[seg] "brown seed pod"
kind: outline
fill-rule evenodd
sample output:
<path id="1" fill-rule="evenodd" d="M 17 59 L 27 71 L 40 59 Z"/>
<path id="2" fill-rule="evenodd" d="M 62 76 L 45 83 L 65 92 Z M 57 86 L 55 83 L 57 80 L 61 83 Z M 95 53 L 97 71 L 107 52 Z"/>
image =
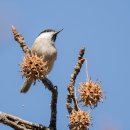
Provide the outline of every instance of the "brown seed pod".
<path id="1" fill-rule="evenodd" d="M 44 62 L 42 57 L 39 57 L 35 54 L 30 54 L 32 55 L 27 54 L 23 59 L 23 61 L 20 65 L 22 74 L 22 76 L 28 78 L 33 80 L 31 81 L 35 81 L 34 82 L 38 79 L 39 80 L 41 79 L 47 74 L 48 70 L 47 66 L 47 62 Z"/>
<path id="2" fill-rule="evenodd" d="M 71 130 L 84 130 L 88 129 L 91 124 L 90 122 L 92 118 L 90 116 L 88 112 L 86 112 L 79 110 L 78 111 L 74 110 L 73 110 L 70 115 L 69 118 L 69 125 Z"/>
<path id="3" fill-rule="evenodd" d="M 84 103 L 85 106 L 89 106 L 92 107 L 92 106 L 96 107 L 98 103 L 98 102 L 102 101 L 103 97 L 103 93 L 102 91 L 101 84 L 98 82 L 94 82 L 91 80 L 87 81 L 89 82 L 84 83 L 80 83 L 79 94 L 80 92 L 80 101 Z"/>

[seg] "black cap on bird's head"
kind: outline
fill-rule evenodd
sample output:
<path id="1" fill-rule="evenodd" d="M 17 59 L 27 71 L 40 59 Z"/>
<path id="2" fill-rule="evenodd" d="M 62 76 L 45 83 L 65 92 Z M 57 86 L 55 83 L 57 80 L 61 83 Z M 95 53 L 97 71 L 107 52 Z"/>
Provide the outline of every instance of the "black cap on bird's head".
<path id="1" fill-rule="evenodd" d="M 43 31 L 39 34 L 39 35 L 43 33 L 50 32 L 57 32 L 55 30 L 51 29 L 47 29 Z"/>
<path id="2" fill-rule="evenodd" d="M 38 35 L 40 35 L 44 33 L 50 33 L 48 32 L 52 33 L 51 32 L 53 33 L 52 40 L 55 41 L 58 33 L 59 33 L 64 29 L 58 30 L 60 31 L 56 31 L 53 29 L 47 29 L 43 31 Z"/>

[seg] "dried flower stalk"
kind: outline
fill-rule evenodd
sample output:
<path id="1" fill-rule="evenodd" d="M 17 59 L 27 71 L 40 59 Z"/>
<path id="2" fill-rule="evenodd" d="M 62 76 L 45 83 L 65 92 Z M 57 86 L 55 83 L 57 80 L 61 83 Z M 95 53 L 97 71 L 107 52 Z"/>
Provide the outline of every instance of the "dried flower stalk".
<path id="1" fill-rule="evenodd" d="M 30 49 L 27 45 L 25 41 L 23 36 L 18 32 L 17 31 L 15 27 L 13 25 L 12 28 L 12 32 L 14 36 L 15 41 L 17 41 L 20 45 L 20 46 L 25 54 L 30 53 L 31 55 L 31 50 Z"/>

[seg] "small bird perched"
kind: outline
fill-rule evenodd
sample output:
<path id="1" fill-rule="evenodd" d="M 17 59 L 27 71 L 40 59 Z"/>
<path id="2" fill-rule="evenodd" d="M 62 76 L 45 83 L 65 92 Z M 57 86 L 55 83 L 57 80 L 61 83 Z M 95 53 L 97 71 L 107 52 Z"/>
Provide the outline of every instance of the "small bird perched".
<path id="1" fill-rule="evenodd" d="M 47 29 L 43 31 L 38 35 L 38 36 L 34 42 L 32 46 L 31 51 L 41 57 L 43 57 L 44 62 L 45 61 L 47 61 L 48 65 L 47 68 L 48 66 L 48 73 L 52 70 L 55 59 L 56 61 L 57 55 L 57 50 L 55 46 L 55 41 L 57 37 L 57 34 L 61 32 L 64 29 L 62 29 L 58 31 L 56 31 L 52 29 Z M 21 88 L 20 92 L 22 93 L 26 93 L 29 89 L 32 83 L 32 81 L 28 79 L 27 78 L 24 82 L 24 83 L 21 87 Z"/>

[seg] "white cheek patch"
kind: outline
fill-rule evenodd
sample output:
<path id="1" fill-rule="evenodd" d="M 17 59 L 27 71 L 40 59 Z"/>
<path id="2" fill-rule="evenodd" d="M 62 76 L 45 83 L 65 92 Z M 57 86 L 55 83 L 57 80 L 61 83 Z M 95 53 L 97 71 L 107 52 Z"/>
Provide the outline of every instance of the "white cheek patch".
<path id="1" fill-rule="evenodd" d="M 44 38 L 42 39 L 46 38 L 44 39 L 49 38 L 52 36 L 52 33 L 48 32 L 44 33 L 43 33 L 38 36 L 38 38 Z"/>

